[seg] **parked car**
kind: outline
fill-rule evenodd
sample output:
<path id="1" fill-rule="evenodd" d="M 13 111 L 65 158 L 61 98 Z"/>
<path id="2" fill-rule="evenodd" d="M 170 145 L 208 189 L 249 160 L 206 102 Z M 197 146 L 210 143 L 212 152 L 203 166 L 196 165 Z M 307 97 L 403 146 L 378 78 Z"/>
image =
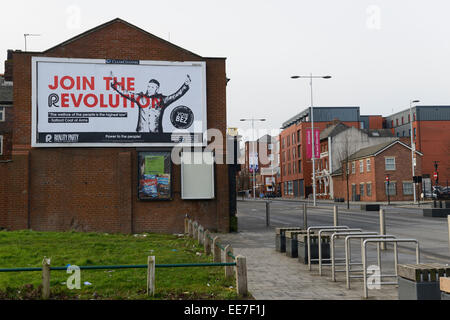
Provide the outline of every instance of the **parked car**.
<path id="1" fill-rule="evenodd" d="M 450 187 L 444 187 L 436 190 L 436 199 L 441 200 L 450 200 Z"/>

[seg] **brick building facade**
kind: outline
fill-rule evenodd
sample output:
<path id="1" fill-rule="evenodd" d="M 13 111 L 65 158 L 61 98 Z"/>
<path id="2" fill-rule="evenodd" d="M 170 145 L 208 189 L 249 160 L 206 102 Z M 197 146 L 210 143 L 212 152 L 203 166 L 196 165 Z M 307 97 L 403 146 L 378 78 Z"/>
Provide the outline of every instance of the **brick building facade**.
<path id="1" fill-rule="evenodd" d="M 413 187 L 411 161 L 411 148 L 407 145 L 399 140 L 385 142 L 374 146 L 364 148 L 353 154 L 348 159 L 349 161 L 343 165 L 340 170 L 332 174 L 335 198 L 343 198 L 347 201 L 347 178 L 345 172 L 348 166 L 348 193 L 351 201 L 388 201 L 386 177 L 389 175 L 390 201 L 413 201 Z M 415 151 L 416 165 L 416 175 L 421 175 L 422 153 Z M 421 190 L 416 185 L 416 194 L 420 196 Z"/>
<path id="2" fill-rule="evenodd" d="M 31 148 L 31 125 L 32 119 L 31 96 L 32 87 L 31 70 L 31 58 L 35 56 L 100 59 L 179 61 L 202 61 L 206 63 L 207 110 L 207 128 L 218 128 L 223 134 L 225 146 L 226 128 L 226 89 L 225 58 L 205 58 L 172 44 L 120 19 L 115 19 L 42 52 L 9 51 L 7 64 L 9 74 L 14 84 L 14 117 L 11 162 L 0 165 L 2 204 L 0 208 L 0 226 L 10 229 L 65 230 L 135 233 L 144 231 L 171 233 L 184 231 L 183 219 L 186 214 L 197 220 L 208 229 L 229 232 L 229 175 L 227 164 L 214 164 L 215 198 L 211 200 L 181 200 L 181 170 L 179 165 L 172 164 L 172 199 L 168 201 L 140 201 L 137 196 L 138 148 L 123 147 Z M 225 156 L 216 151 L 216 157 Z M 145 151 L 153 150 L 146 147 Z"/>

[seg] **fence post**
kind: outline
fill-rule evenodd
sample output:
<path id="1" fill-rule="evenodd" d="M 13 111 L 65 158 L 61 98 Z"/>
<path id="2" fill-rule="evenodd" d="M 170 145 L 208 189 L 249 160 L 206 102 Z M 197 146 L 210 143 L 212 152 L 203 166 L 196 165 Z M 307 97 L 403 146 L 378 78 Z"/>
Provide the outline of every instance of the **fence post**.
<path id="1" fill-rule="evenodd" d="M 266 201 L 266 227 L 269 227 L 270 225 L 270 201 Z"/>
<path id="2" fill-rule="evenodd" d="M 186 216 L 184 220 L 184 232 L 186 235 L 189 234 L 189 220 Z"/>
<path id="3" fill-rule="evenodd" d="M 233 255 L 233 250 L 231 245 L 227 245 L 225 248 L 224 253 L 225 251 L 225 259 L 224 259 L 226 263 L 233 263 L 233 258 L 229 255 Z M 233 266 L 225 266 L 225 277 L 227 278 L 231 278 L 233 274 Z"/>
<path id="4" fill-rule="evenodd" d="M 333 209 L 333 216 L 334 226 L 338 226 L 338 206 L 335 205 Z"/>
<path id="5" fill-rule="evenodd" d="M 198 243 L 201 244 L 202 244 L 202 241 L 203 237 L 202 237 L 204 229 L 203 226 L 200 225 L 198 229 Z"/>
<path id="6" fill-rule="evenodd" d="M 155 292 L 155 256 L 148 256 L 148 261 L 147 280 L 147 295 L 150 296 L 154 296 Z"/>
<path id="7" fill-rule="evenodd" d="M 206 230 L 204 233 L 204 250 L 206 255 L 210 255 L 211 253 L 211 245 L 210 234 L 209 230 Z"/>
<path id="8" fill-rule="evenodd" d="M 188 229 L 189 229 L 188 235 L 191 237 L 193 236 L 193 223 L 191 219 L 189 219 Z"/>
<path id="9" fill-rule="evenodd" d="M 385 209 L 381 209 L 379 210 L 380 226 L 380 234 L 382 235 L 386 235 L 385 217 L 384 210 Z M 382 242 L 380 245 L 381 250 L 386 250 L 386 244 Z"/>
<path id="10" fill-rule="evenodd" d="M 42 264 L 42 298 L 47 300 L 50 296 L 50 259 L 44 257 Z"/>
<path id="11" fill-rule="evenodd" d="M 193 236 L 194 240 L 197 240 L 198 236 L 198 223 L 196 220 L 193 225 L 194 229 L 193 232 Z"/>
<path id="12" fill-rule="evenodd" d="M 304 229 L 306 230 L 308 228 L 307 219 L 307 205 L 306 201 L 303 205 L 303 221 Z"/>
<path id="13" fill-rule="evenodd" d="M 248 292 L 247 281 L 247 275 L 246 258 L 240 255 L 236 257 L 236 284 L 237 294 L 241 296 L 247 296 Z"/>
<path id="14" fill-rule="evenodd" d="M 220 240 L 221 239 L 217 236 L 216 236 L 213 241 L 213 249 L 212 247 L 213 253 L 213 262 L 217 262 L 220 263 L 221 261 L 221 250 L 218 244 Z"/>

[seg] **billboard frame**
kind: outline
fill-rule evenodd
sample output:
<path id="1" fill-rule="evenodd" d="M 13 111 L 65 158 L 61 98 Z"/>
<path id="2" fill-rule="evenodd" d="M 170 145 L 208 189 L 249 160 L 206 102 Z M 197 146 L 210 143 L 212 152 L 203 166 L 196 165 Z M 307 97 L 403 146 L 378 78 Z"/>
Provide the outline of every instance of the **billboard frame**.
<path id="1" fill-rule="evenodd" d="M 171 61 L 149 60 L 134 60 L 108 59 L 65 58 L 63 57 L 53 57 L 31 56 L 31 63 L 32 67 L 31 74 L 31 107 L 32 111 L 31 126 L 31 146 L 34 147 L 117 147 L 172 147 L 176 146 L 193 147 L 203 147 L 207 145 L 207 113 L 208 109 L 207 102 L 206 65 L 206 61 Z M 168 66 L 199 66 L 202 68 L 201 73 L 202 77 L 201 86 L 202 90 L 201 105 L 203 110 L 202 119 L 202 143 L 194 142 L 132 142 L 128 143 L 122 142 L 114 142 L 110 143 L 100 142 L 54 143 L 47 143 L 37 142 L 38 128 L 38 93 L 37 89 L 38 83 L 38 62 L 69 63 L 100 64 L 118 64 Z M 177 131 L 176 130 L 171 133 L 183 133 L 183 130 Z"/>

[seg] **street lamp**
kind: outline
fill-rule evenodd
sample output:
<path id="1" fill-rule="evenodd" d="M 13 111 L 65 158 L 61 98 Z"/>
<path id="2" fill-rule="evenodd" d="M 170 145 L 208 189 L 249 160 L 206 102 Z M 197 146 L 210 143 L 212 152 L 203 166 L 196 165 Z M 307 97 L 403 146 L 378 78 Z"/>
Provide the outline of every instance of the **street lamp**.
<path id="1" fill-rule="evenodd" d="M 413 124 L 412 104 L 414 103 L 418 103 L 421 101 L 419 100 L 411 100 L 410 103 L 410 129 L 411 149 L 411 155 L 412 175 L 414 180 L 415 173 L 414 156 L 415 148 L 415 144 L 413 144 L 413 127 L 412 122 Z M 416 196 L 416 186 L 413 179 L 413 189 L 414 199 L 414 203 L 415 205 L 417 201 Z"/>
<path id="2" fill-rule="evenodd" d="M 331 79 L 330 78 L 332 77 L 328 75 L 326 76 L 314 76 L 311 74 L 308 76 L 302 76 L 294 75 L 296 76 L 291 76 L 291 79 L 307 78 L 310 79 L 311 97 L 311 120 L 312 142 L 312 154 L 313 176 L 313 206 L 316 206 L 316 191 L 315 170 L 315 141 L 314 132 L 313 101 L 313 78 Z"/>
<path id="3" fill-rule="evenodd" d="M 255 156 L 255 147 L 254 126 L 254 122 L 257 121 L 266 121 L 266 119 L 258 119 L 253 118 L 249 119 L 240 119 L 240 121 L 251 121 L 252 123 L 252 131 L 253 149 L 253 156 Z M 256 166 L 255 166 L 252 171 L 253 183 L 253 197 L 254 201 L 256 199 L 255 196 L 256 191 L 255 190 L 256 188 L 255 183 L 256 185 L 255 176 Z M 250 164 L 250 155 L 249 157 L 249 166 Z"/>

